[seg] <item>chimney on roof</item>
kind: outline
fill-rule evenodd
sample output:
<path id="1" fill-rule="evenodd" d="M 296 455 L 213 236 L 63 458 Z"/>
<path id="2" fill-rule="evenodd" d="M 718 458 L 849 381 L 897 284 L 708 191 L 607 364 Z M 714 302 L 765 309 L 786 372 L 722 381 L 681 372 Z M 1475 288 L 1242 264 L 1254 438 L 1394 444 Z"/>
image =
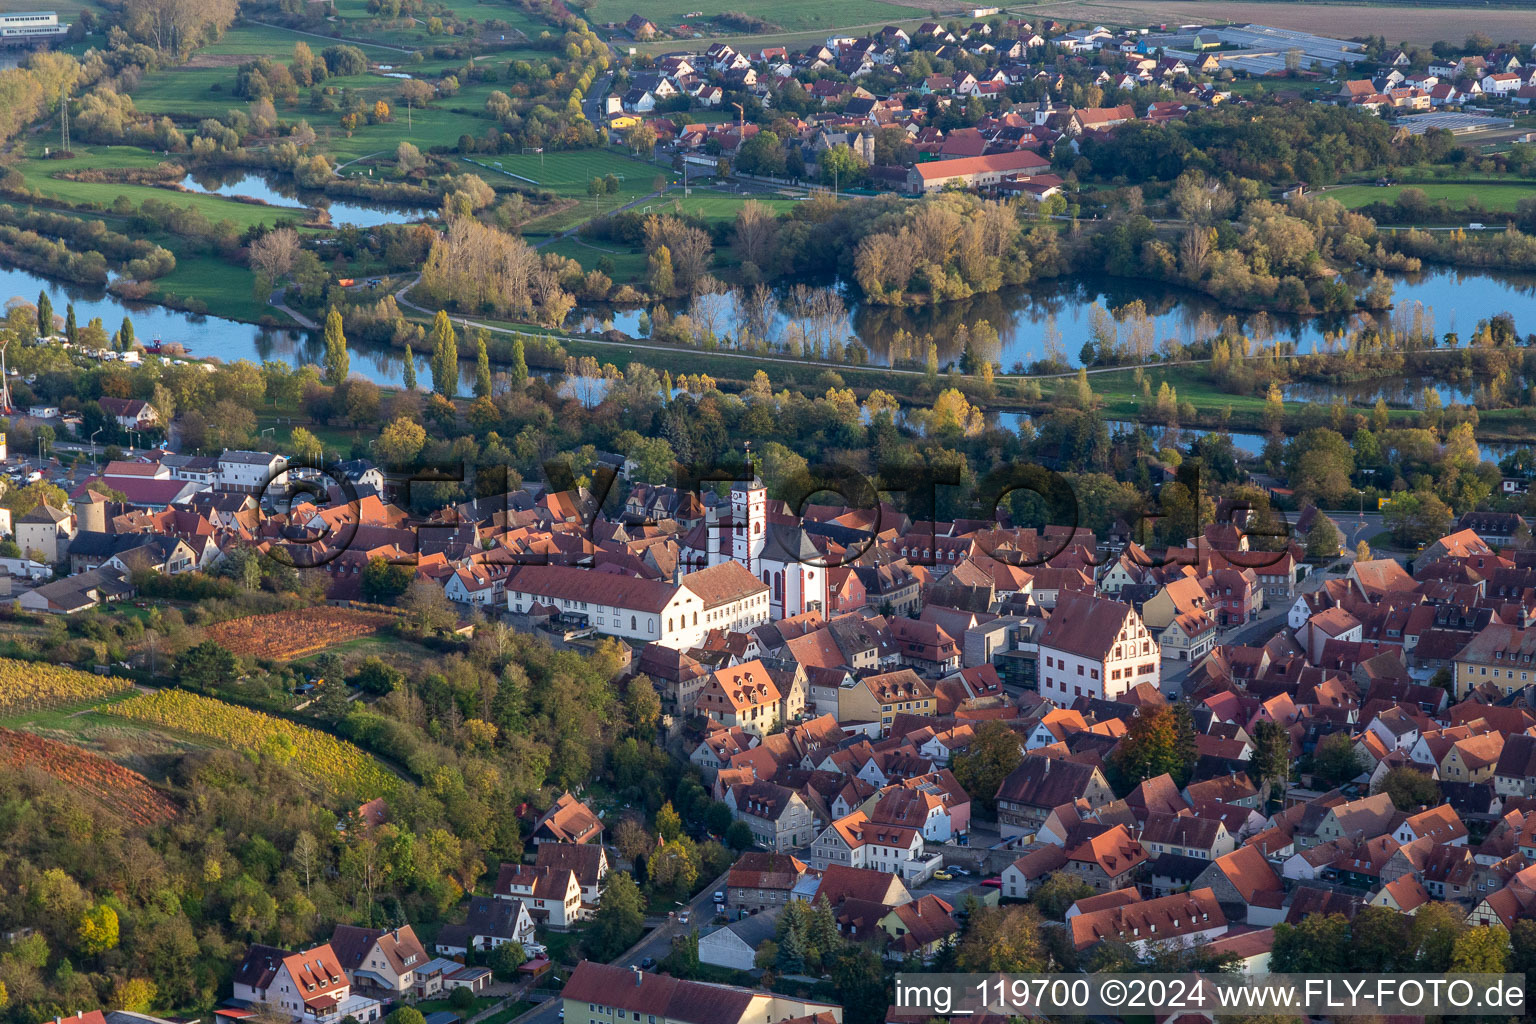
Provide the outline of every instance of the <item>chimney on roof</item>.
<path id="1" fill-rule="evenodd" d="M 643 973 L 638 966 L 632 966 L 632 971 L 634 975 L 634 982 L 637 987 L 641 986 L 643 979 Z"/>

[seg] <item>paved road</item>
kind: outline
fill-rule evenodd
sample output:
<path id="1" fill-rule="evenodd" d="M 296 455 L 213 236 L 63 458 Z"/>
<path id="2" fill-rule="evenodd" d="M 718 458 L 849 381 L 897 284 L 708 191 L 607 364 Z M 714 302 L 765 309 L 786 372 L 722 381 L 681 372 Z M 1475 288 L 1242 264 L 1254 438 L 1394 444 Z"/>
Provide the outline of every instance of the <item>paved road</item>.
<path id="1" fill-rule="evenodd" d="M 704 888 L 687 906 L 691 920 L 686 928 L 675 920 L 666 920 L 650 931 L 636 944 L 611 962 L 620 966 L 638 965 L 646 956 L 659 962 L 669 951 L 673 937 L 703 925 L 714 917 L 712 893 L 725 887 L 728 872 L 722 875 Z M 553 998 L 519 1017 L 509 1024 L 558 1024 L 562 999 Z"/>

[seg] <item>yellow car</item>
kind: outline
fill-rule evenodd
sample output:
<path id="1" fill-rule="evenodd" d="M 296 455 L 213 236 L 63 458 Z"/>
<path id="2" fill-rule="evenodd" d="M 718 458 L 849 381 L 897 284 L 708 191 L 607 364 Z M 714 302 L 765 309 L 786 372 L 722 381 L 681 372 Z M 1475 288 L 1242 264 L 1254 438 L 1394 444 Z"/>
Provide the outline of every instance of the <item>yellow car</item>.
<path id="1" fill-rule="evenodd" d="M 948 872 L 943 870 L 939 870 L 934 873 L 932 877 L 937 880 L 944 881 L 948 881 L 952 880 L 954 876 Z"/>

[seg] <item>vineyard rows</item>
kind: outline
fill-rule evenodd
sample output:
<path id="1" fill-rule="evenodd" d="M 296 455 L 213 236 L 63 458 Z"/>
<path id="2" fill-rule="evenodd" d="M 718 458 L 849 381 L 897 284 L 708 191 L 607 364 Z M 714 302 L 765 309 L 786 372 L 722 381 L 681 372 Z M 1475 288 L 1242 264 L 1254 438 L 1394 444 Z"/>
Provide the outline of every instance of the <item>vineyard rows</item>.
<path id="1" fill-rule="evenodd" d="M 396 618 L 387 614 L 336 607 L 315 607 L 239 618 L 207 626 L 204 635 L 237 655 L 287 660 L 355 638 L 370 635 L 394 623 Z"/>
<path id="2" fill-rule="evenodd" d="M 33 711 L 94 703 L 131 689 L 130 681 L 117 677 L 105 677 L 62 666 L 43 663 L 0 658 L 0 719 Z"/>
<path id="3" fill-rule="evenodd" d="M 14 773 L 27 769 L 39 769 L 77 791 L 93 796 L 120 817 L 136 826 L 154 826 L 170 821 L 178 813 L 175 804 L 151 786 L 143 776 L 108 759 L 71 745 L 22 732 L 0 729 L 0 768 Z"/>
<path id="4" fill-rule="evenodd" d="M 278 718 L 179 690 L 164 690 L 115 704 L 109 710 L 111 714 L 219 741 L 233 748 L 288 763 L 339 792 L 364 800 L 394 792 L 399 782 L 374 759 L 354 745 L 324 733 Z"/>

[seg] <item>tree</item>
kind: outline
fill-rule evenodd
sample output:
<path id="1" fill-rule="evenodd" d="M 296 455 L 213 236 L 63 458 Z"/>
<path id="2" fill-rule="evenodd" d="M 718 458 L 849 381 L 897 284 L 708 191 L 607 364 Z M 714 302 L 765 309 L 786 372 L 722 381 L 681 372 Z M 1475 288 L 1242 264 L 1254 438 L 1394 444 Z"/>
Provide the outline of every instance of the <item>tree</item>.
<path id="1" fill-rule="evenodd" d="M 1362 540 L 1357 543 L 1355 550 L 1355 557 L 1357 561 L 1368 561 L 1372 559 L 1372 551 L 1367 541 Z"/>
<path id="2" fill-rule="evenodd" d="M 1327 785 L 1336 786 L 1352 780 L 1359 776 L 1364 769 L 1353 742 L 1347 732 L 1334 732 L 1323 738 L 1317 745 L 1311 757 L 1311 772 L 1322 779 Z"/>
<path id="3" fill-rule="evenodd" d="M 397 603 L 406 611 L 408 620 L 413 623 L 418 634 L 422 636 L 431 635 L 452 625 L 459 617 L 444 593 L 442 587 L 425 579 L 416 579 L 408 586 L 405 593 Z"/>
<path id="4" fill-rule="evenodd" d="M 1330 519 L 1319 514 L 1315 518 L 1306 535 L 1306 553 L 1310 558 L 1325 559 L 1337 557 L 1340 551 L 1342 539 L 1338 529 Z"/>
<path id="5" fill-rule="evenodd" d="M 1453 519 L 1452 511 L 1439 496 L 1428 489 L 1398 494 L 1381 509 L 1383 523 L 1398 543 L 1409 546 L 1426 544 L 1446 534 Z"/>
<path id="6" fill-rule="evenodd" d="M 1095 893 L 1094 888 L 1085 881 L 1062 871 L 1056 871 L 1038 884 L 1030 898 L 1043 916 L 1052 920 L 1062 920 L 1072 904 Z"/>
<path id="7" fill-rule="evenodd" d="M 107 905 L 98 903 L 86 910 L 77 923 L 75 931 L 76 947 L 83 955 L 93 956 L 116 948 L 119 940 L 119 924 L 117 912 Z"/>
<path id="8" fill-rule="evenodd" d="M 150 980 L 140 977 L 120 978 L 114 986 L 110 1002 L 111 1008 L 145 1015 L 154 1007 L 158 994 L 157 986 Z M 1 1007 L 4 1000 L 0 1000 Z"/>
<path id="9" fill-rule="evenodd" d="M 295 427 L 291 432 L 289 446 L 296 461 L 301 464 L 320 465 L 324 458 L 324 445 L 311 431 L 303 427 Z"/>
<path id="10" fill-rule="evenodd" d="M 334 387 L 345 381 L 349 373 L 350 360 L 340 312 L 332 305 L 327 316 L 324 329 L 324 365 L 326 382 Z"/>
<path id="11" fill-rule="evenodd" d="M 29 484 L 10 493 L 7 497 L 5 504 L 11 511 L 13 521 L 19 520 L 39 506 L 45 503 L 56 509 L 64 510 L 69 507 L 69 495 L 61 488 L 44 480 Z"/>
<path id="12" fill-rule="evenodd" d="M 1508 931 L 1500 925 L 1484 925 L 1468 928 L 1457 936 L 1453 946 L 1449 971 L 1456 973 L 1478 973 L 1501 974 L 1506 972 L 1510 956 Z"/>
<path id="13" fill-rule="evenodd" d="M 421 1011 L 409 1006 L 403 1006 L 393 1011 L 384 1018 L 384 1024 L 425 1024 L 425 1018 Z"/>
<path id="14" fill-rule="evenodd" d="M 134 327 L 130 318 L 126 314 L 118 333 L 120 351 L 127 352 L 134 350 L 136 340 Z"/>
<path id="15" fill-rule="evenodd" d="M 749 825 L 743 821 L 737 820 L 731 822 L 724 832 L 725 844 L 735 851 L 740 852 L 750 849 L 755 843 L 755 839 Z"/>
<path id="16" fill-rule="evenodd" d="M 398 417 L 385 426 L 375 444 L 375 452 L 385 465 L 393 467 L 407 467 L 412 465 L 426 443 L 426 431 L 420 424 L 404 417 Z"/>
<path id="17" fill-rule="evenodd" d="M 610 872 L 605 878 L 605 886 L 584 943 L 587 953 L 592 959 L 604 961 L 610 960 L 629 948 L 644 933 L 644 899 L 632 876 L 626 872 Z"/>
<path id="18" fill-rule="evenodd" d="M 1180 752 L 1177 724 L 1170 709 L 1165 705 L 1133 718 L 1110 764 L 1123 788 L 1127 790 L 1148 779 L 1167 774 L 1183 773 L 1185 766 Z"/>
<path id="19" fill-rule="evenodd" d="M 1275 925 L 1273 950 L 1271 956 L 1271 970 L 1277 973 L 1332 973 L 1351 970 L 1353 961 L 1349 935 L 1349 920 L 1342 914 L 1310 914 L 1294 926 L 1283 922 Z"/>
<path id="20" fill-rule="evenodd" d="M 413 349 L 408 343 L 405 348 L 402 370 L 402 383 L 407 391 L 415 391 L 417 387 L 417 376 Z"/>
<path id="21" fill-rule="evenodd" d="M 818 160 L 821 180 L 823 184 L 831 185 L 838 189 L 843 189 L 859 184 L 867 170 L 867 165 L 851 147 L 845 143 L 840 143 L 822 152 Z"/>
<path id="22" fill-rule="evenodd" d="M 40 292 L 36 308 L 37 315 L 38 335 L 47 337 L 53 333 L 55 316 L 50 298 L 45 290 Z"/>
<path id="23" fill-rule="evenodd" d="M 415 576 L 410 566 L 391 564 L 379 555 L 369 559 L 361 575 L 361 588 L 363 599 L 369 603 L 392 604 L 406 592 Z"/>
<path id="24" fill-rule="evenodd" d="M 1400 811 L 1413 812 L 1424 806 L 1434 806 L 1440 802 L 1440 793 L 1438 785 L 1430 776 L 1412 767 L 1400 765 L 1389 770 L 1380 783 L 1378 791 L 1388 793 L 1395 807 Z"/>
<path id="25" fill-rule="evenodd" d="M 196 688 L 209 688 L 232 679 L 239 668 L 239 661 L 233 653 L 212 640 L 207 640 L 182 653 L 176 660 L 176 672 L 180 679 Z"/>
<path id="26" fill-rule="evenodd" d="M 475 380 L 473 390 L 474 395 L 478 398 L 489 398 L 492 393 L 492 378 L 487 346 L 487 333 L 482 329 L 477 332 L 476 339 L 477 354 Z"/>
<path id="27" fill-rule="evenodd" d="M 647 281 L 650 289 L 657 297 L 669 297 L 676 293 L 676 285 L 670 250 L 663 244 L 648 256 Z"/>
<path id="28" fill-rule="evenodd" d="M 699 870 L 698 859 L 694 843 L 686 837 L 680 837 L 663 844 L 647 861 L 647 870 L 654 890 L 669 890 L 678 894 L 690 893 L 698 878 Z"/>
<path id="29" fill-rule="evenodd" d="M 1013 905 L 1006 907 L 982 908 L 972 912 L 969 925 L 957 949 L 957 967 L 962 972 L 993 972 L 1024 973 L 1044 971 L 1049 963 L 1041 933 L 1041 917 L 1032 906 Z"/>
<path id="30" fill-rule="evenodd" d="M 295 868 L 303 875 L 306 893 L 309 893 L 313 877 L 318 871 L 321 863 L 319 845 L 311 832 L 301 830 L 295 838 L 291 854 Z"/>
<path id="31" fill-rule="evenodd" d="M 418 148 L 410 142 L 403 141 L 397 146 L 396 155 L 397 168 L 402 175 L 407 175 L 426 166 L 426 161 Z"/>
<path id="32" fill-rule="evenodd" d="M 506 982 L 516 980 L 518 970 L 528 959 L 526 951 L 521 942 L 508 942 L 496 947 L 492 952 L 490 959 L 490 966 L 498 980 Z M 469 989 L 461 987 L 458 991 L 469 991 Z"/>
<path id="33" fill-rule="evenodd" d="M 956 779 L 975 800 L 990 811 L 995 807 L 995 796 L 1002 783 L 1019 765 L 1023 756 L 1022 746 L 1017 735 L 1003 723 L 990 718 L 977 728 L 971 744 L 954 758 L 953 773 Z"/>
<path id="34" fill-rule="evenodd" d="M 631 862 L 647 854 L 655 845 L 653 838 L 645 829 L 641 821 L 631 815 L 621 819 L 615 827 L 613 833 L 613 842 L 622 857 Z"/>
<path id="35" fill-rule="evenodd" d="M 283 227 L 266 233 L 248 245 L 248 257 L 251 267 L 269 286 L 277 284 L 289 276 L 292 271 L 301 248 L 299 236 L 294 229 Z"/>
<path id="36" fill-rule="evenodd" d="M 657 812 L 655 824 L 658 833 L 666 842 L 675 840 L 682 835 L 682 823 L 680 817 L 673 807 L 671 801 L 667 801 Z"/>
<path id="37" fill-rule="evenodd" d="M 1255 747 L 1250 759 L 1249 774 L 1261 788 L 1261 807 L 1269 801 L 1271 785 L 1280 784 L 1282 799 L 1290 777 L 1291 765 L 1291 738 L 1289 732 L 1280 724 L 1267 720 L 1261 720 L 1255 724 L 1253 732 Z"/>
<path id="38" fill-rule="evenodd" d="M 432 348 L 431 365 L 434 392 L 450 400 L 456 396 L 458 381 L 458 359 L 457 336 L 446 312 L 440 309 L 435 316 L 432 332 Z"/>
<path id="39" fill-rule="evenodd" d="M 638 733 L 654 728 L 659 719 L 661 711 L 661 703 L 653 683 L 646 675 L 640 675 L 631 680 L 626 691 L 625 700 L 626 717 Z"/>
<path id="40" fill-rule="evenodd" d="M 524 341 L 520 334 L 513 337 L 512 358 L 509 374 L 513 387 L 519 390 L 526 384 L 529 376 L 528 366 L 526 361 Z"/>

